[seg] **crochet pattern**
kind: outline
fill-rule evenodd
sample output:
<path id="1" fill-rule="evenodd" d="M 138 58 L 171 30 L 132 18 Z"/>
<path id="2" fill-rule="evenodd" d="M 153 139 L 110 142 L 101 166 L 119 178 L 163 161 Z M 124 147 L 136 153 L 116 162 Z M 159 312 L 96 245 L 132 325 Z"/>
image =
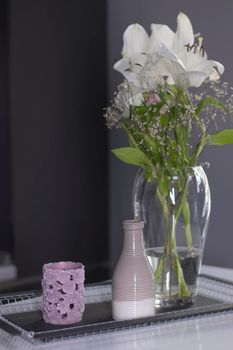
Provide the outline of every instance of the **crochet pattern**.
<path id="1" fill-rule="evenodd" d="M 84 301 L 84 267 L 81 263 L 65 262 L 60 262 L 58 263 L 51 263 L 43 265 L 43 276 L 42 280 L 43 298 L 43 302 L 42 309 L 44 321 L 53 324 L 69 324 L 81 321 L 85 306 Z"/>

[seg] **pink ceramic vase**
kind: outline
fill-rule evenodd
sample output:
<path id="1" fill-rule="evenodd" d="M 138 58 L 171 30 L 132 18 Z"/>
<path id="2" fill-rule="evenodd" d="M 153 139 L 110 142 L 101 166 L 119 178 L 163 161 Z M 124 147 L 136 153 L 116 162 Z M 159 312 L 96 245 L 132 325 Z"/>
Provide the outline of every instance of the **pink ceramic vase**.
<path id="1" fill-rule="evenodd" d="M 144 224 L 142 221 L 134 220 L 128 220 L 123 222 L 124 232 L 124 243 L 121 255 L 114 272 L 112 280 L 112 315 L 114 320 L 132 319 L 142 317 L 153 316 L 155 311 L 154 304 L 154 282 L 152 269 L 145 255 L 143 240 L 143 230 Z"/>
<path id="2" fill-rule="evenodd" d="M 62 325 L 75 323 L 81 321 L 85 306 L 84 301 L 84 267 L 81 263 L 69 262 L 58 262 L 54 263 L 48 263 L 43 266 L 43 276 L 42 281 L 43 299 L 42 308 L 43 318 L 45 322 L 58 325 Z"/>

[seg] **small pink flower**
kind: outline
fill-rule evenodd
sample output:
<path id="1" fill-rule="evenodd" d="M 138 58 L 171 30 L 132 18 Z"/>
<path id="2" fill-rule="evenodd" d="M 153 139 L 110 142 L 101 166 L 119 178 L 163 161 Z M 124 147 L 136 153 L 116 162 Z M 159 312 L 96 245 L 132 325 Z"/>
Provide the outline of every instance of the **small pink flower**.
<path id="1" fill-rule="evenodd" d="M 153 91 L 151 91 L 147 97 L 146 102 L 147 105 L 150 105 L 160 102 L 161 100 L 158 94 Z"/>

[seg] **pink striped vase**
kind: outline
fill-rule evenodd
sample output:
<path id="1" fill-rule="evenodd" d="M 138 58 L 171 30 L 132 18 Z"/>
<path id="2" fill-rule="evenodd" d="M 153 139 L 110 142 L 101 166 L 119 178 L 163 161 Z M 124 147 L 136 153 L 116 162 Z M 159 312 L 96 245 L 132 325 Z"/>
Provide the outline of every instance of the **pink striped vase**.
<path id="1" fill-rule="evenodd" d="M 121 255 L 114 272 L 112 280 L 112 316 L 114 320 L 118 320 L 131 319 L 150 316 L 153 316 L 155 312 L 154 303 L 154 283 L 153 272 L 145 254 L 143 242 L 143 232 L 144 222 L 136 220 L 128 220 L 123 222 L 124 234 L 124 243 Z"/>

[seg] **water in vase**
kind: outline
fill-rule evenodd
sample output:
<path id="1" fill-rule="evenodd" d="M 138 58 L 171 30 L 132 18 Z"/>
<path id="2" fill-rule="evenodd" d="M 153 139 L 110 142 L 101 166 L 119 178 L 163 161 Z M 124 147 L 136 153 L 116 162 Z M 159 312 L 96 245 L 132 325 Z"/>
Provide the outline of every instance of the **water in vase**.
<path id="1" fill-rule="evenodd" d="M 157 247 L 155 248 L 150 248 L 146 250 L 146 253 L 153 270 L 155 273 L 159 265 L 159 261 L 163 258 L 163 268 L 160 274 L 160 281 L 155 284 L 155 307 L 161 307 L 166 306 L 171 307 L 188 303 L 192 303 L 195 297 L 195 293 L 197 289 L 197 282 L 200 260 L 200 256 L 201 252 L 197 249 L 193 249 L 191 250 L 185 247 L 177 247 L 177 254 L 179 258 L 179 263 L 182 270 L 185 283 L 188 289 L 190 296 L 183 298 L 177 298 L 178 292 L 178 279 L 175 266 L 175 257 L 164 256 L 164 251 L 162 247 Z"/>

